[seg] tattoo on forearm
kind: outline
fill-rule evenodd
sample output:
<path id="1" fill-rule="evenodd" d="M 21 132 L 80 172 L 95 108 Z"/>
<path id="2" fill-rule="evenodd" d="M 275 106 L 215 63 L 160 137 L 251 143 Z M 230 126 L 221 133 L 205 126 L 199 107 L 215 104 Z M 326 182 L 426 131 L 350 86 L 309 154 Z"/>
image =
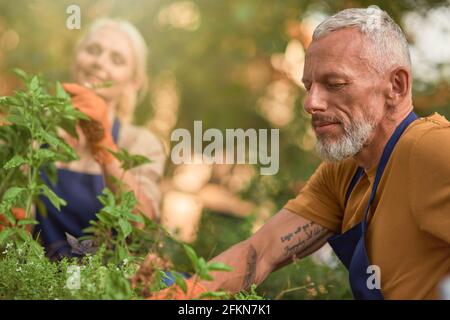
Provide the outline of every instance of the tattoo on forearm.
<path id="1" fill-rule="evenodd" d="M 250 288 L 250 287 L 254 282 L 256 275 L 256 274 L 257 252 L 253 246 L 250 246 L 247 256 L 246 263 L 246 270 L 243 283 L 243 288 L 245 289 Z"/>
<path id="2" fill-rule="evenodd" d="M 280 238 L 282 243 L 286 242 L 288 243 L 284 248 L 284 255 L 289 256 L 297 253 L 304 249 L 310 247 L 314 240 L 317 240 L 327 232 L 327 230 L 314 222 L 309 223 L 298 227 L 295 230 L 285 235 Z M 289 244 L 289 243 L 295 235 L 299 235 L 299 239 L 293 244 Z"/>

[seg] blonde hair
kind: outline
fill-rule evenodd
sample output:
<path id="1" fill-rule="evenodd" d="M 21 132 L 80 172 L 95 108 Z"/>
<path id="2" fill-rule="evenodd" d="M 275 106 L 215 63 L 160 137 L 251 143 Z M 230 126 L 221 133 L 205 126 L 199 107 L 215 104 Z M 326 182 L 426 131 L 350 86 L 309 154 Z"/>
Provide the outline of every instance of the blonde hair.
<path id="1" fill-rule="evenodd" d="M 106 27 L 111 28 L 120 32 L 127 36 L 134 58 L 135 63 L 133 73 L 133 80 L 134 80 L 141 85 L 137 90 L 131 89 L 125 91 L 120 98 L 116 110 L 116 116 L 123 122 L 128 123 L 132 123 L 135 108 L 137 104 L 143 100 L 148 90 L 147 61 L 148 49 L 144 39 L 139 31 L 130 23 L 123 20 L 108 18 L 102 18 L 95 21 L 77 45 L 76 50 L 77 51 L 81 48 L 89 37 L 98 30 Z"/>

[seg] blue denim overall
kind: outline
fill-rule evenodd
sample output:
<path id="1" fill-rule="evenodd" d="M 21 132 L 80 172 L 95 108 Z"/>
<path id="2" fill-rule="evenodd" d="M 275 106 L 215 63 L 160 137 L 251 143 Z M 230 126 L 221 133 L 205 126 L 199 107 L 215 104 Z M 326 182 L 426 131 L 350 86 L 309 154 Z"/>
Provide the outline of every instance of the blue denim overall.
<path id="1" fill-rule="evenodd" d="M 381 290 L 376 288 L 369 289 L 367 285 L 367 280 L 370 275 L 367 271 L 370 264 L 367 253 L 365 243 L 365 237 L 367 229 L 367 219 L 370 208 L 375 198 L 376 192 L 380 181 L 391 154 L 400 137 L 405 130 L 413 121 L 417 119 L 417 115 L 412 111 L 400 124 L 396 129 L 386 145 L 379 163 L 368 203 L 362 221 L 344 233 L 330 237 L 328 241 L 336 254 L 348 270 L 351 289 L 355 299 L 372 300 L 380 300 L 384 299 Z M 351 193 L 364 172 L 363 168 L 359 167 L 352 179 L 346 194 L 344 208 L 349 198 Z"/>
<path id="2" fill-rule="evenodd" d="M 96 214 L 101 210 L 102 205 L 97 198 L 102 192 L 105 186 L 103 174 L 94 174 L 82 173 L 64 169 L 57 169 L 57 182 L 54 186 L 45 174 L 41 171 L 41 177 L 48 187 L 60 197 L 66 201 L 67 205 L 63 206 L 59 210 L 52 205 L 48 198 L 41 196 L 40 198 L 46 208 L 47 214 L 45 218 L 37 209 L 37 219 L 39 223 L 33 233 L 38 234 L 46 250 L 48 256 L 52 258 L 69 257 L 74 256 L 69 245 L 66 240 L 66 232 L 78 238 L 84 235 L 82 230 L 90 225 L 90 221 L 96 219 Z M 120 126 L 120 122 L 116 119 L 113 124 L 112 133 L 114 141 L 117 143 Z"/>

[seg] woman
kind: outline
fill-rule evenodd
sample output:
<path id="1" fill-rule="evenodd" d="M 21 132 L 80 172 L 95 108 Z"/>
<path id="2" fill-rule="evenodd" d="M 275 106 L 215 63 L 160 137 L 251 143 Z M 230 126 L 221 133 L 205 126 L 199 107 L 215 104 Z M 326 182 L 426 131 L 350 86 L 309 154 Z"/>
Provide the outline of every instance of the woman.
<path id="1" fill-rule="evenodd" d="M 129 124 L 136 103 L 145 93 L 147 86 L 146 67 L 147 49 L 141 34 L 128 22 L 104 19 L 96 22 L 77 46 L 73 70 L 75 82 L 63 84 L 64 89 L 71 95 L 73 105 L 88 116 L 92 120 L 80 122 L 78 129 L 79 139 L 75 140 L 67 134 L 62 133 L 62 137 L 76 150 L 79 160 L 68 163 L 57 163 L 58 173 L 57 185 L 52 185 L 47 177 L 43 175 L 44 181 L 68 204 L 59 211 L 45 198 L 42 199 L 46 207 L 46 214 L 38 212 L 37 217 L 39 224 L 35 230 L 46 248 L 49 257 L 71 256 L 71 249 L 66 240 L 66 232 L 78 238 L 83 235 L 82 231 L 103 207 L 97 198 L 105 186 L 114 191 L 118 188 L 115 178 L 121 180 L 126 189 L 134 192 L 138 201 L 137 209 L 154 221 L 159 218 L 159 206 L 160 196 L 158 182 L 163 172 L 165 157 L 162 145 L 155 136 L 146 129 Z M 123 174 L 119 161 L 112 156 L 108 149 L 115 151 L 122 148 L 133 154 L 141 154 L 151 159 L 151 163 L 140 166 Z M 110 82 L 109 88 L 101 85 L 106 82 Z"/>

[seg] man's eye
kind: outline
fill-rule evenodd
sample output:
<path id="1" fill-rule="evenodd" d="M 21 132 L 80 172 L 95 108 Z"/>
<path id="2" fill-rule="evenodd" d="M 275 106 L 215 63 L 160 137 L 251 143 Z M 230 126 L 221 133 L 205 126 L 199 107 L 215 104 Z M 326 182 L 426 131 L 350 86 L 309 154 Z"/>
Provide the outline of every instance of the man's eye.
<path id="1" fill-rule="evenodd" d="M 335 90 L 343 88 L 347 83 L 328 83 L 327 86 L 330 89 Z"/>
<path id="2" fill-rule="evenodd" d="M 309 92 L 311 88 L 311 84 L 307 83 L 304 83 L 303 85 L 306 91 Z"/>

